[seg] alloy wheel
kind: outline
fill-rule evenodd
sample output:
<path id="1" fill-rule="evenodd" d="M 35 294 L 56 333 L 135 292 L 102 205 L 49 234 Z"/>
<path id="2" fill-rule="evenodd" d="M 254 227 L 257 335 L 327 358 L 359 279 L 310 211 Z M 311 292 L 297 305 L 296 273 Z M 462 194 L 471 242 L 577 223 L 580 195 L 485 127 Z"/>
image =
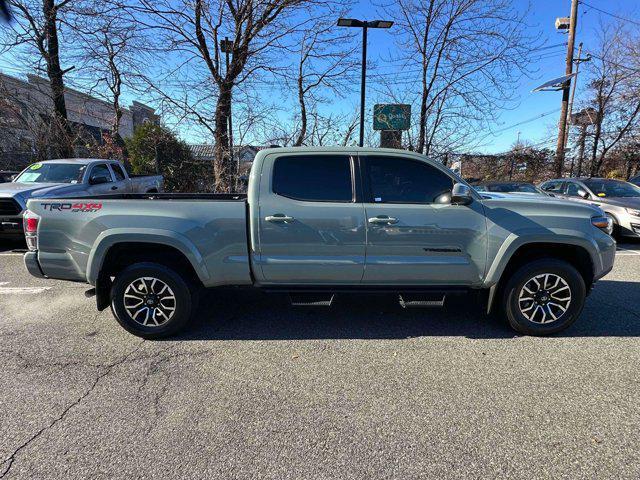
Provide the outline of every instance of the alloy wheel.
<path id="1" fill-rule="evenodd" d="M 158 278 L 150 277 L 141 277 L 131 282 L 125 290 L 123 300 L 125 309 L 127 313 L 135 322 L 148 327 L 158 327 L 166 323 L 174 316 L 176 309 L 176 298 L 172 289 L 164 282 Z"/>
<path id="2" fill-rule="evenodd" d="M 566 280 L 558 275 L 550 273 L 543 273 L 535 276 L 526 281 L 520 291 L 518 299 L 519 310 L 526 319 L 535 323 L 546 324 L 554 322 L 560 319 L 567 311 L 571 303 L 572 295 L 571 289 Z"/>

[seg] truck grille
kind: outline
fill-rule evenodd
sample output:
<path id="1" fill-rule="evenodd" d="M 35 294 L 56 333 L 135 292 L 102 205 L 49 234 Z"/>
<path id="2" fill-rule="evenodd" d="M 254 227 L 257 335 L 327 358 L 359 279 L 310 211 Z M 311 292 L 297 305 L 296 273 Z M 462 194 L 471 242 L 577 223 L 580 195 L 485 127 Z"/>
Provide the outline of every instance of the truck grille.
<path id="1" fill-rule="evenodd" d="M 22 209 L 16 200 L 12 199 L 0 199 L 0 216 L 14 216 L 19 215 Z"/>

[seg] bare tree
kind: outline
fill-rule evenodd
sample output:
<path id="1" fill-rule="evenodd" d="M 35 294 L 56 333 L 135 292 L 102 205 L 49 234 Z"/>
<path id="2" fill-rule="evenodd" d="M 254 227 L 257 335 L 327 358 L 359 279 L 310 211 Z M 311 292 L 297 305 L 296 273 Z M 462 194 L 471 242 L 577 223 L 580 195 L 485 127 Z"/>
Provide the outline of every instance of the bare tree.
<path id="1" fill-rule="evenodd" d="M 536 42 L 525 34 L 524 13 L 515 11 L 510 1 L 504 0 L 395 0 L 382 6 L 383 13 L 395 21 L 394 32 L 397 38 L 397 53 L 389 59 L 397 68 L 398 74 L 387 76 L 384 81 L 393 88 L 396 96 L 402 96 L 416 107 L 416 131 L 409 136 L 411 149 L 430 155 L 436 143 L 453 140 L 448 133 L 453 131 L 459 143 L 465 143 L 492 119 L 492 112 L 512 100 L 515 82 L 527 73 L 528 58 Z M 398 92 L 405 84 L 405 93 Z"/>
<path id="2" fill-rule="evenodd" d="M 165 46 L 173 52 L 182 54 L 181 71 L 186 77 L 197 69 L 206 74 L 206 79 L 216 87 L 212 127 L 215 145 L 214 173 L 217 191 L 230 191 L 232 187 L 233 163 L 229 154 L 228 119 L 231 113 L 231 101 L 234 88 L 252 78 L 257 74 L 274 70 L 274 60 L 266 54 L 272 49 L 281 46 L 284 39 L 308 20 L 303 15 L 295 16 L 301 9 L 320 3 L 319 0 L 272 0 L 267 2 L 258 0 L 200 0 L 162 1 L 140 0 L 137 10 L 145 17 L 139 20 L 148 28 L 162 33 Z M 220 43 L 225 37 L 229 37 L 230 61 L 227 69 Z M 190 108 L 188 114 L 196 116 L 200 115 L 200 124 L 210 125 L 210 119 L 202 117 L 197 108 Z M 192 96 L 188 101 L 192 106 L 202 100 Z M 208 91 L 209 99 L 212 92 Z"/>
<path id="3" fill-rule="evenodd" d="M 327 96 L 342 97 L 350 90 L 351 81 L 347 74 L 354 66 L 352 41 L 353 37 L 350 32 L 336 35 L 335 19 L 341 15 L 332 8 L 325 12 L 316 12 L 317 18 L 300 32 L 294 42 L 295 47 L 293 52 L 297 57 L 297 64 L 294 68 L 295 73 L 289 77 L 295 85 L 299 110 L 299 124 L 294 146 L 300 146 L 307 143 L 310 109 L 315 119 L 318 119 L 317 107 L 319 103 L 327 100 Z"/>
<path id="4" fill-rule="evenodd" d="M 68 120 L 64 91 L 65 86 L 64 77 L 73 67 L 63 68 L 61 58 L 61 34 L 59 30 L 60 25 L 64 28 L 69 20 L 75 14 L 71 7 L 79 0 L 8 0 L 15 19 L 3 33 L 1 39 L 2 51 L 19 50 L 30 55 L 35 53 L 35 66 L 44 68 L 48 78 L 50 89 L 50 95 L 53 105 L 53 114 L 51 118 L 51 126 L 59 130 L 59 135 L 53 135 L 57 140 L 53 154 L 62 157 L 68 157 L 73 155 L 73 146 L 68 140 L 73 137 Z"/>
<path id="5" fill-rule="evenodd" d="M 81 67 L 84 78 L 83 84 L 90 92 L 110 103 L 113 110 L 113 117 L 111 121 L 111 136 L 122 144 L 120 133 L 120 125 L 123 115 L 121 99 L 124 89 L 141 90 L 149 61 L 149 50 L 146 45 L 148 40 L 136 27 L 135 19 L 130 16 L 128 10 L 117 0 L 108 0 L 103 2 L 90 3 L 83 8 L 73 27 L 76 34 L 78 49 L 76 60 Z"/>
<path id="6" fill-rule="evenodd" d="M 599 175 L 608 153 L 627 137 L 638 131 L 640 124 L 640 67 L 640 58 L 636 54 L 640 39 L 624 30 L 623 25 L 609 25 L 601 24 L 599 35 L 599 44 L 597 52 L 592 52 L 592 60 L 589 67 L 590 81 L 588 91 L 588 106 L 595 110 L 595 119 L 591 147 L 591 165 L 590 172 L 592 176 Z"/>

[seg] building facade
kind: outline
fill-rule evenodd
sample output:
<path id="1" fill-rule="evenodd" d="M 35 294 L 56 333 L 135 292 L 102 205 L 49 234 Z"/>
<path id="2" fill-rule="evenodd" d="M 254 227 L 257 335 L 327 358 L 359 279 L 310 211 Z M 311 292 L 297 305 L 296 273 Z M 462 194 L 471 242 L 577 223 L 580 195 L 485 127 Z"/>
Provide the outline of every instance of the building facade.
<path id="1" fill-rule="evenodd" d="M 53 102 L 51 98 L 48 79 L 29 74 L 25 80 L 0 73 L 0 169 L 3 161 L 5 169 L 12 163 L 25 163 L 24 160 L 33 156 L 37 141 L 39 120 L 53 111 Z M 74 128 L 80 128 L 99 143 L 102 139 L 102 133 L 111 131 L 114 117 L 113 106 L 107 101 L 77 90 L 65 88 L 65 99 L 68 119 Z M 119 126 L 119 133 L 122 138 L 131 137 L 136 126 L 148 122 L 159 123 L 159 118 L 154 109 L 142 103 L 135 101 L 127 108 L 123 108 Z"/>

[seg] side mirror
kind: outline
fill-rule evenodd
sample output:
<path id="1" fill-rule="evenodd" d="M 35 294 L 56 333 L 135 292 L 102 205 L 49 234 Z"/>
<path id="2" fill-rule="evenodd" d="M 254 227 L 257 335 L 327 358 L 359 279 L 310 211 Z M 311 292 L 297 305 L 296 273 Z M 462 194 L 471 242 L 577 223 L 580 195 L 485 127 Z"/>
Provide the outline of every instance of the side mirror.
<path id="1" fill-rule="evenodd" d="M 467 185 L 459 183 L 454 184 L 451 196 L 451 204 L 456 205 L 468 205 L 472 203 L 473 199 L 470 188 Z"/>
<path id="2" fill-rule="evenodd" d="M 589 198 L 589 193 L 584 190 L 585 189 L 579 188 L 577 192 L 579 196 L 585 199 Z"/>
<path id="3" fill-rule="evenodd" d="M 97 176 L 95 177 L 91 177 L 89 181 L 90 186 L 91 185 L 97 185 L 109 183 L 112 182 L 110 178 L 106 176 Z"/>

